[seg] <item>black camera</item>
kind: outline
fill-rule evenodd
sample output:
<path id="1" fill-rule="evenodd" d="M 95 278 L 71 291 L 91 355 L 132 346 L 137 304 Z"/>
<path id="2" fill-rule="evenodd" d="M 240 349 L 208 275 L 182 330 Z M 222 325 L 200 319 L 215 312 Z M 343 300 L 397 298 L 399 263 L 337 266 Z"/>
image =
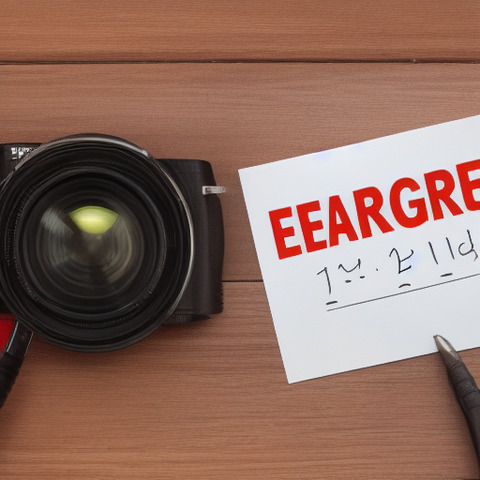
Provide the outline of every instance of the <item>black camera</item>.
<path id="1" fill-rule="evenodd" d="M 224 244 L 222 214 L 218 196 L 224 189 L 216 185 L 211 165 L 207 161 L 155 159 L 138 146 L 119 138 L 94 134 L 84 134 L 59 139 L 43 144 L 5 144 L 0 146 L 0 295 L 9 311 L 22 326 L 58 346 L 73 350 L 91 352 L 110 351 L 128 346 L 144 338 L 165 323 L 184 323 L 222 312 L 222 269 Z"/>

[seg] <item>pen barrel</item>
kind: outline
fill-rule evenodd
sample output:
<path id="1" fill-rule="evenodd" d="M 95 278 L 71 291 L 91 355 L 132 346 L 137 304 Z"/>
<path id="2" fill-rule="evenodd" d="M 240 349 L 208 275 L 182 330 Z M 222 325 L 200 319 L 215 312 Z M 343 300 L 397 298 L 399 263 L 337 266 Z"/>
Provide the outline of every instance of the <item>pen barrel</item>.
<path id="1" fill-rule="evenodd" d="M 462 361 L 458 361 L 448 369 L 448 374 L 458 400 L 465 416 L 470 432 L 474 446 L 477 459 L 480 466 L 480 392 L 474 379 Z"/>
<path id="2" fill-rule="evenodd" d="M 469 413 L 466 417 L 467 423 L 469 428 L 478 462 L 480 467 L 480 407 L 477 407 L 469 411 Z"/>
<path id="3" fill-rule="evenodd" d="M 0 408 L 2 407 L 16 379 L 24 359 L 19 359 L 13 356 L 7 352 L 2 355 L 0 370 Z"/>
<path id="4" fill-rule="evenodd" d="M 457 397 L 465 413 L 466 413 L 477 407 L 480 407 L 480 393 L 478 388 L 474 379 L 463 362 L 459 361 L 448 370 L 449 377 Z"/>

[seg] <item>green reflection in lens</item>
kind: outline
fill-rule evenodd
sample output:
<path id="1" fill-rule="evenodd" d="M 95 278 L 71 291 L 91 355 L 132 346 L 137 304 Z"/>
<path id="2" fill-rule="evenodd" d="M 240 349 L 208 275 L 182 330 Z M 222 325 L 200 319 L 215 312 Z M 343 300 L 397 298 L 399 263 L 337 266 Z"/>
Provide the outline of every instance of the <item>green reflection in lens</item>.
<path id="1" fill-rule="evenodd" d="M 97 206 L 85 206 L 70 212 L 69 216 L 79 229 L 86 233 L 97 235 L 107 232 L 114 224 L 119 215 L 113 211 L 103 207 Z"/>

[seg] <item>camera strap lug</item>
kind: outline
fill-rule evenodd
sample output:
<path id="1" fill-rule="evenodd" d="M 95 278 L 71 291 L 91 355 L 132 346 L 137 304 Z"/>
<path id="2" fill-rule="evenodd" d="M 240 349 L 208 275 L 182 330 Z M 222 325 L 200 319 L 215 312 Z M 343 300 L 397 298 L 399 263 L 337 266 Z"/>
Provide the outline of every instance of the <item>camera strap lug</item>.
<path id="1" fill-rule="evenodd" d="M 226 192 L 227 191 L 226 187 L 220 186 L 203 186 L 202 189 L 202 194 L 204 195 L 217 194 L 221 194 Z"/>

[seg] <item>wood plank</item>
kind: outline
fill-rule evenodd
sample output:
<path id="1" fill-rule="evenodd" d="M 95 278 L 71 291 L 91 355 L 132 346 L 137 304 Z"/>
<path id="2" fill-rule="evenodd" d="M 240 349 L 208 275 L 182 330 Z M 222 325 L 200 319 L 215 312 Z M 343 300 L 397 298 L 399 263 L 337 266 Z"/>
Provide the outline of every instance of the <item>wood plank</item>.
<path id="1" fill-rule="evenodd" d="M 141 145 L 157 157 L 202 158 L 213 162 L 219 183 L 228 186 L 228 193 L 222 197 L 226 228 L 226 263 L 224 276 L 226 280 L 257 280 L 261 278 L 250 232 L 237 172 L 239 168 L 335 147 L 423 126 L 477 114 L 480 101 L 480 65 L 284 64 L 166 64 L 162 65 L 50 65 L 0 66 L 0 90 L 3 95 L 0 104 L 0 142 L 29 141 L 45 141 L 69 134 L 92 131 L 120 136 Z"/>
<path id="2" fill-rule="evenodd" d="M 0 61 L 16 62 L 99 61 L 181 61 L 234 60 L 308 60 L 321 61 L 354 60 L 404 60 L 467 61 L 480 59 L 479 27 L 480 23 L 480 3 L 470 0 L 458 0 L 453 3 L 448 0 L 404 0 L 400 2 L 392 0 L 327 0 L 263 1 L 247 0 L 243 2 L 206 0 L 199 2 L 185 0 L 135 1 L 118 0 L 114 5 L 93 0 L 54 0 L 47 2 L 36 0 L 4 0 L 1 6 Z"/>
<path id="3" fill-rule="evenodd" d="M 433 355 L 292 385 L 287 385 L 262 283 L 226 283 L 225 288 L 225 314 L 196 324 L 162 328 L 142 343 L 122 351 L 106 354 L 83 354 L 61 350 L 35 339 L 16 385 L 0 416 L 0 459 L 2 478 L 15 480 L 34 477 L 41 479 L 61 478 L 66 479 L 88 478 L 145 480 L 162 478 L 243 479 L 358 479 L 387 478 L 392 480 L 476 478 L 477 465 L 466 425 L 449 385 L 439 355 Z M 480 376 L 480 356 L 476 350 L 463 354 L 474 376 Z"/>
<path id="4" fill-rule="evenodd" d="M 229 187 L 222 199 L 226 226 L 225 313 L 193 325 L 163 327 L 148 339 L 126 350 L 103 355 L 85 355 L 61 350 L 35 339 L 14 390 L 0 415 L 0 478 L 16 479 L 87 478 L 148 480 L 160 478 L 257 479 L 425 479 L 477 478 L 478 468 L 465 421 L 453 395 L 438 354 L 291 385 L 287 384 L 248 224 L 237 169 L 480 113 L 480 74 L 480 55 L 480 3 L 472 1 L 382 0 L 213 1 L 169 0 L 107 3 L 69 0 L 6 0 L 1 3 L 0 64 L 0 142 L 44 141 L 68 134 L 93 131 L 121 136 L 141 145 L 157 157 L 204 158 L 213 162 L 218 182 Z M 478 348 L 462 354 L 474 377 L 480 378 L 480 355 Z M 348 63 L 344 62 L 464 62 L 460 64 Z M 61 62 L 100 62 L 96 64 L 61 65 Z M 147 65 L 138 62 L 173 62 Z"/>

